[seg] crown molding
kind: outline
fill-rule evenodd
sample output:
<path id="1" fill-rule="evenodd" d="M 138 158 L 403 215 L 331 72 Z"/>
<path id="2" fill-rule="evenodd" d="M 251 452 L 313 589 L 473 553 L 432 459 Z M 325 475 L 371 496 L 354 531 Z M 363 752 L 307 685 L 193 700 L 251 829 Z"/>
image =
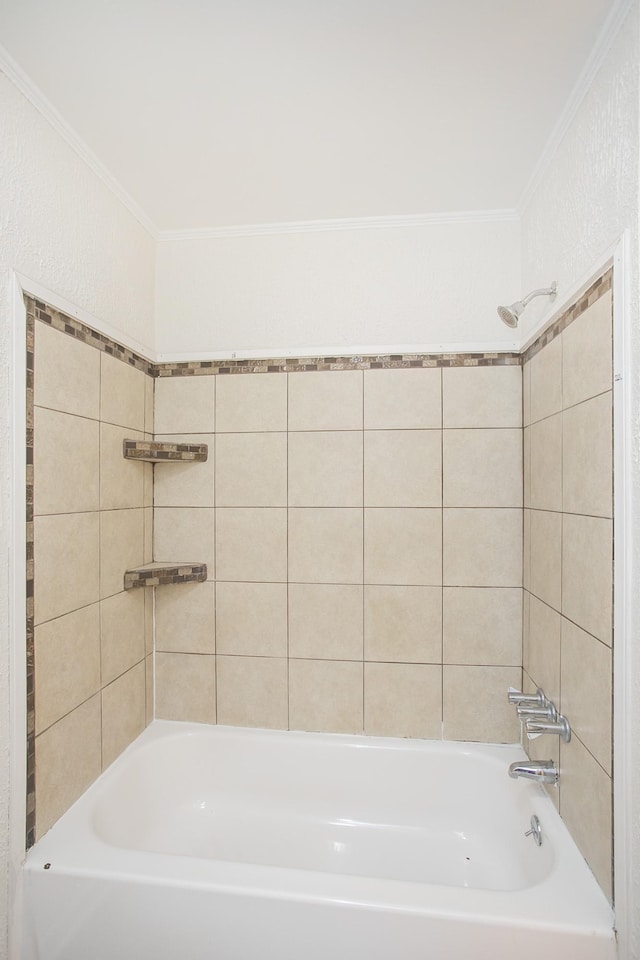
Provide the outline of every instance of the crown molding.
<path id="1" fill-rule="evenodd" d="M 619 31 L 635 0 L 616 0 L 605 21 L 598 37 L 561 114 L 555 125 L 529 180 L 516 206 L 519 216 L 523 216 L 548 169 L 559 147 L 571 125 L 609 51 L 612 43 Z"/>
<path id="2" fill-rule="evenodd" d="M 4 47 L 0 44 L 0 69 L 34 107 L 74 151 L 91 169 L 120 201 L 136 220 L 145 228 L 152 238 L 157 239 L 159 231 L 157 227 L 138 203 L 131 196 L 45 96 L 15 61 Z"/>

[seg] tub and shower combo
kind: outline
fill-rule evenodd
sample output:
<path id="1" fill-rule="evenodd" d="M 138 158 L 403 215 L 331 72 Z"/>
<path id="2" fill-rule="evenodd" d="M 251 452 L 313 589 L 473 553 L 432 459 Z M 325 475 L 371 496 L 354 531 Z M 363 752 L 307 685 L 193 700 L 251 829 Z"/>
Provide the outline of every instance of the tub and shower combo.
<path id="1" fill-rule="evenodd" d="M 523 960 L 610 960 L 615 956 L 612 911 L 540 783 L 521 777 L 509 778 L 509 767 L 535 776 L 521 747 L 241 729 L 156 720 L 29 852 L 24 870 L 25 960 L 369 960 L 494 960 L 513 956 Z"/>

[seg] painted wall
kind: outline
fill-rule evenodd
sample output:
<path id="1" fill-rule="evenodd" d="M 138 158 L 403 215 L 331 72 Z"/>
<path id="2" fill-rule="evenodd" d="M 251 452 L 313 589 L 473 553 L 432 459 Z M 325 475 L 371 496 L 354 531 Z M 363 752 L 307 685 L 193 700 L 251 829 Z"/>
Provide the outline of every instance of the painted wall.
<path id="1" fill-rule="evenodd" d="M 261 351 L 267 356 L 377 351 L 393 350 L 419 351 L 427 345 L 501 342 L 507 350 L 514 336 L 496 318 L 496 305 L 520 297 L 519 224 L 515 219 L 489 222 L 461 222 L 217 239 L 161 240 L 158 246 L 156 297 L 156 348 L 161 355 L 244 355 Z"/>
<path id="2" fill-rule="evenodd" d="M 101 181 L 5 77 L 0 74 L 0 113 L 4 121 L 0 152 L 0 314 L 3 319 L 0 330 L 0 548 L 4 569 L 0 594 L 0 957 L 5 955 L 8 884 L 9 724 L 9 641 L 8 570 L 11 563 L 11 504 L 10 491 L 11 438 L 9 417 L 12 296 L 12 270 L 19 271 L 116 328 L 127 332 L 130 337 L 149 342 L 152 335 L 154 241 Z"/>

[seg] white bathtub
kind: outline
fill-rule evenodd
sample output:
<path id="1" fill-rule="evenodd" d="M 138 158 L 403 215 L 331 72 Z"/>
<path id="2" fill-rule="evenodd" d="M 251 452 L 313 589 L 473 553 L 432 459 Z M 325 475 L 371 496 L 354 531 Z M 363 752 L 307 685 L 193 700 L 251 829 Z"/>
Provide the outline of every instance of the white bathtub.
<path id="1" fill-rule="evenodd" d="M 607 960 L 615 956 L 612 911 L 540 785 L 507 777 L 508 763 L 524 756 L 519 747 L 248 730 L 156 721 L 29 852 L 24 870 L 25 960 L 461 960 L 498 960 L 512 956 L 522 960 Z M 544 838 L 541 848 L 524 835 L 533 812 L 540 818 Z"/>

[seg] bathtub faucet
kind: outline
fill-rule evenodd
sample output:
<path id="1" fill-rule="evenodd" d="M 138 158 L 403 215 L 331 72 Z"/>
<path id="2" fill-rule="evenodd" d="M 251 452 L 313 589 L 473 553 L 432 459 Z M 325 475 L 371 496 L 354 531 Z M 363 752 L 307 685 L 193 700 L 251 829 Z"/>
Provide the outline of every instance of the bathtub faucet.
<path id="1" fill-rule="evenodd" d="M 521 777 L 537 781 L 537 782 L 555 784 L 558 782 L 558 770 L 552 760 L 541 761 L 529 760 L 527 761 L 519 761 L 512 763 L 509 768 L 509 776 L 515 779 Z"/>

